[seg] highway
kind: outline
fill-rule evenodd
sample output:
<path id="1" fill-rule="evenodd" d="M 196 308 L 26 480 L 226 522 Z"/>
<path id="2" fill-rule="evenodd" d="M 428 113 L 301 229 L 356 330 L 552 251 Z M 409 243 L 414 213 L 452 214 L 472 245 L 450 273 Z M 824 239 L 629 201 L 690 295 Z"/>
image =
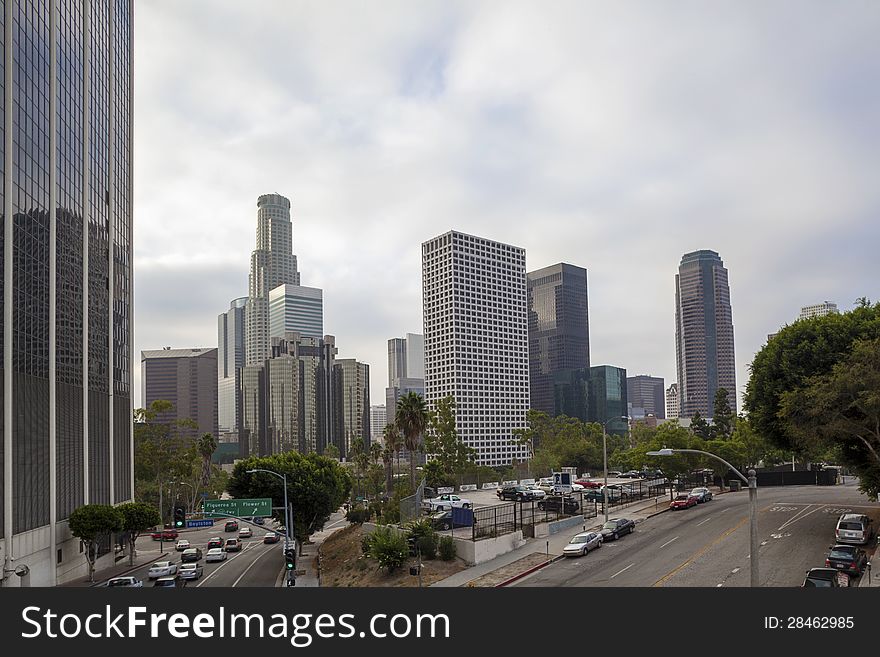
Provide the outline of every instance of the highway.
<path id="1" fill-rule="evenodd" d="M 637 524 L 635 532 L 614 542 L 609 542 L 584 557 L 565 559 L 544 568 L 518 582 L 518 586 L 695 586 L 703 587 L 746 586 L 750 584 L 748 501 L 747 493 L 721 495 L 706 503 L 688 509 L 664 513 Z M 822 566 L 829 547 L 834 544 L 834 531 L 838 516 L 844 512 L 864 513 L 873 518 L 875 527 L 880 526 L 880 505 L 871 502 L 852 484 L 829 487 L 806 486 L 790 487 L 771 487 L 759 489 L 759 562 L 761 586 L 801 586 L 806 569 Z"/>

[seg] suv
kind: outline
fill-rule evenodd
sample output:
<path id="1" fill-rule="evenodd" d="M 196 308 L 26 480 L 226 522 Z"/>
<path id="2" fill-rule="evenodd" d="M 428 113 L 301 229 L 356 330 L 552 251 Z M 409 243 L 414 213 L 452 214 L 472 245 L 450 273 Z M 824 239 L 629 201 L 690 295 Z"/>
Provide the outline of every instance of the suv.
<path id="1" fill-rule="evenodd" d="M 235 538 L 231 538 L 226 540 L 224 548 L 226 552 L 230 552 L 234 551 L 236 552 L 241 551 L 242 547 L 241 541 Z"/>
<path id="2" fill-rule="evenodd" d="M 872 521 L 868 516 L 860 514 L 844 514 L 839 517 L 835 532 L 835 537 L 838 543 L 846 543 L 863 545 L 869 542 L 873 534 Z"/>
<path id="3" fill-rule="evenodd" d="M 538 501 L 537 505 L 540 510 L 551 511 L 561 511 L 565 514 L 573 515 L 581 512 L 579 503 L 572 498 L 567 496 L 554 495 L 550 495 L 545 498 Z"/>
<path id="4" fill-rule="evenodd" d="M 503 500 L 508 499 L 521 502 L 531 500 L 536 497 L 532 490 L 524 486 L 506 486 L 504 487 L 498 488 L 496 493 L 499 499 Z"/>
<path id="5" fill-rule="evenodd" d="M 224 526 L 224 532 L 237 532 L 239 529 L 238 521 L 232 520 L 226 522 Z"/>

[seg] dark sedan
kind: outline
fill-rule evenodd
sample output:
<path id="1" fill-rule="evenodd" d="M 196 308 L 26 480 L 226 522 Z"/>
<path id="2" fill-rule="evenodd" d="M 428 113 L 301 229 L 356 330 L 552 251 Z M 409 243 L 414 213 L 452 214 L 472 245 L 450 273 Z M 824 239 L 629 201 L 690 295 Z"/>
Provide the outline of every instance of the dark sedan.
<path id="1" fill-rule="evenodd" d="M 532 490 L 523 486 L 504 486 L 506 487 L 499 488 L 496 493 L 499 499 L 503 500 L 507 499 L 521 502 L 535 499 L 536 495 Z"/>
<path id="2" fill-rule="evenodd" d="M 634 532 L 635 523 L 632 519 L 620 518 L 618 519 L 610 519 L 604 523 L 600 531 L 604 541 L 615 540 L 626 534 Z"/>
<path id="3" fill-rule="evenodd" d="M 850 545 L 835 545 L 831 550 L 825 561 L 826 567 L 836 569 L 858 578 L 862 573 L 868 560 L 866 552 L 858 547 Z"/>
<path id="4" fill-rule="evenodd" d="M 813 568 L 806 572 L 806 577 L 801 587 L 822 587 L 820 588 L 848 586 L 848 576 L 839 572 L 832 568 Z M 847 583 L 841 583 L 841 578 L 845 579 Z"/>
<path id="5" fill-rule="evenodd" d="M 181 563 L 198 562 L 203 558 L 203 554 L 201 548 L 188 548 L 182 552 L 181 557 Z"/>
<path id="6" fill-rule="evenodd" d="M 537 505 L 540 510 L 549 511 L 562 511 L 563 514 L 574 515 L 581 512 L 580 505 L 577 501 L 570 497 L 563 497 L 552 495 L 538 501 Z"/>

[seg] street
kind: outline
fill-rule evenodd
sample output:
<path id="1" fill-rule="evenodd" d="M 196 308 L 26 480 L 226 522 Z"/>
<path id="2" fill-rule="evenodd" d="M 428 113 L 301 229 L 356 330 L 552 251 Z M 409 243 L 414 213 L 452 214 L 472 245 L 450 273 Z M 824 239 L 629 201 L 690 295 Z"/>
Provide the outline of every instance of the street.
<path id="1" fill-rule="evenodd" d="M 750 586 L 748 496 L 746 491 L 717 496 L 712 500 L 693 508 L 664 513 L 639 523 L 634 533 L 606 544 L 584 557 L 561 560 L 521 580 L 516 586 L 662 586 L 739 587 Z M 847 512 L 867 514 L 874 519 L 875 527 L 880 524 L 880 506 L 871 502 L 852 483 L 838 486 L 771 487 L 759 489 L 758 508 L 760 586 L 801 586 L 806 569 L 824 566 L 825 557 L 834 541 L 834 531 L 839 515 Z M 872 554 L 873 543 L 865 548 Z M 618 515 L 626 518 L 625 510 Z"/>

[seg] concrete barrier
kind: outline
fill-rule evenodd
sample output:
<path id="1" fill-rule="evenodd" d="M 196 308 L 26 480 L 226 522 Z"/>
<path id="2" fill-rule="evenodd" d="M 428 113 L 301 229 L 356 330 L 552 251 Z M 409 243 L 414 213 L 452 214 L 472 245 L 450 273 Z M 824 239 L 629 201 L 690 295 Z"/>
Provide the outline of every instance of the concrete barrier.
<path id="1" fill-rule="evenodd" d="M 488 482 L 490 483 L 485 483 L 481 486 L 482 490 L 489 490 L 494 489 L 498 487 L 498 482 Z"/>
<path id="2" fill-rule="evenodd" d="M 583 527 L 585 521 L 582 516 L 574 516 L 569 518 L 565 518 L 557 521 L 542 523 L 538 523 L 534 525 L 534 536 L 537 538 L 553 535 L 575 527 Z"/>
<path id="3" fill-rule="evenodd" d="M 519 481 L 519 484 L 525 486 L 533 485 L 534 484 L 536 480 L 533 478 L 529 479 L 524 479 Z"/>
<path id="4" fill-rule="evenodd" d="M 477 565 L 514 550 L 526 544 L 521 531 L 517 531 L 495 538 L 483 539 L 475 541 L 462 538 L 454 537 L 457 553 L 468 565 Z M 449 535 L 445 531 L 443 535 Z"/>
<path id="5" fill-rule="evenodd" d="M 462 492 L 472 491 L 476 491 L 477 489 L 477 485 L 475 484 L 467 484 L 459 486 L 459 490 Z"/>
<path id="6" fill-rule="evenodd" d="M 436 490 L 439 495 L 446 494 L 450 494 L 454 492 L 454 487 L 440 487 Z"/>
<path id="7" fill-rule="evenodd" d="M 501 482 L 502 487 L 503 486 L 515 486 L 518 484 L 517 480 L 513 480 L 511 481 L 505 481 Z"/>

